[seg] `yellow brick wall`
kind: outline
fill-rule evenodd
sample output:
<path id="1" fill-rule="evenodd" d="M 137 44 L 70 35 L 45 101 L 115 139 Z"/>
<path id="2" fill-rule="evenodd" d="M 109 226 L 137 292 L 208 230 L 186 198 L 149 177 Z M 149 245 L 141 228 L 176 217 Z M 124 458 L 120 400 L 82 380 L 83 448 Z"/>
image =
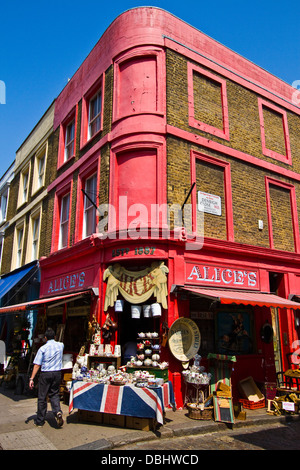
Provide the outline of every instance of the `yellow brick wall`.
<path id="1" fill-rule="evenodd" d="M 279 250 L 294 251 L 294 244 L 292 220 L 290 206 L 290 194 L 288 190 L 274 186 L 270 185 L 270 200 L 272 219 L 274 248 Z"/>
<path id="2" fill-rule="evenodd" d="M 221 154 L 168 135 L 167 142 L 167 199 L 169 204 L 182 204 L 191 185 L 190 153 L 191 148 L 230 163 L 231 173 L 234 237 L 236 242 L 250 244 L 263 247 L 269 247 L 268 223 L 265 181 L 265 174 L 295 186 L 299 209 L 300 207 L 300 186 L 297 181 L 284 178 L 279 173 L 275 175 L 263 169 L 228 156 L 225 152 Z M 262 148 L 258 101 L 259 95 L 227 79 L 226 83 L 230 134 L 230 141 L 222 139 L 189 126 L 188 111 L 188 95 L 187 58 L 168 49 L 166 54 L 167 74 L 167 121 L 170 125 L 192 133 L 193 136 L 197 134 L 280 167 L 300 172 L 300 138 L 300 118 L 291 112 L 287 112 L 293 166 L 263 155 Z M 222 217 L 206 214 L 204 220 L 205 236 L 226 239 L 224 205 L 224 188 L 222 184 L 223 171 L 217 167 L 198 162 L 196 168 L 196 189 L 220 196 L 222 200 Z M 210 125 L 220 128 L 220 90 L 208 79 L 194 75 L 194 97 L 196 118 Z M 272 218 L 275 248 L 294 252 L 294 245 L 292 236 L 289 194 L 277 189 L 270 193 L 272 208 Z M 283 133 L 282 116 L 269 109 L 264 110 L 266 145 L 270 149 L 285 155 Z M 262 220 L 264 224 L 263 230 L 258 230 L 258 220 Z M 206 94 L 202 98 L 195 95 L 199 93 Z"/>
<path id="3" fill-rule="evenodd" d="M 194 117 L 199 121 L 222 130 L 223 128 L 222 99 L 221 101 L 221 85 L 218 83 L 194 71 L 193 76 L 194 104 Z"/>

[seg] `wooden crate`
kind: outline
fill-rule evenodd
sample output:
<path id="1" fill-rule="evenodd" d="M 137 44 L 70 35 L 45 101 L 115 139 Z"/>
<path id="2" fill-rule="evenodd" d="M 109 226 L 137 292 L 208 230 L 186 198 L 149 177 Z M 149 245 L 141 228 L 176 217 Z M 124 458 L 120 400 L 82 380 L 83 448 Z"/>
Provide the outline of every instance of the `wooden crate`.
<path id="1" fill-rule="evenodd" d="M 151 418 L 144 418 L 136 417 L 126 416 L 126 427 L 139 430 L 146 431 L 154 430 L 155 428 L 155 420 Z"/>
<path id="2" fill-rule="evenodd" d="M 64 373 L 63 376 L 63 381 L 65 382 L 72 381 L 72 372 L 70 373 Z"/>
<path id="3" fill-rule="evenodd" d="M 78 413 L 78 420 L 81 422 L 90 422 L 100 424 L 104 423 L 103 422 L 103 413 L 93 411 L 85 410 L 80 410 L 79 408 Z"/>
<path id="4" fill-rule="evenodd" d="M 119 415 L 106 413 L 102 413 L 103 417 L 103 421 L 101 422 L 105 425 L 108 425 L 121 427 L 125 427 L 125 416 L 123 415 Z"/>

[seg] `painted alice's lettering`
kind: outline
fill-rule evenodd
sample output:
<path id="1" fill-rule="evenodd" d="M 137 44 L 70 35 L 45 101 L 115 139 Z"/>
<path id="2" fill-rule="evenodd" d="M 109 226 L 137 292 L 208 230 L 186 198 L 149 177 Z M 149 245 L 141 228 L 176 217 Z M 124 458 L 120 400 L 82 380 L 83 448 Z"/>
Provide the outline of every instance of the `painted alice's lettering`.
<path id="1" fill-rule="evenodd" d="M 130 271 L 126 269 L 118 263 L 113 266 L 109 266 L 105 271 L 103 275 L 103 280 L 107 282 L 105 297 L 104 311 L 106 311 L 109 306 L 114 306 L 114 304 L 117 299 L 119 292 L 128 302 L 135 303 L 141 303 L 147 300 L 153 295 L 162 306 L 163 308 L 167 308 L 167 297 L 168 293 L 167 288 L 167 275 L 169 271 L 163 262 L 154 261 L 151 266 L 140 271 Z"/>
<path id="2" fill-rule="evenodd" d="M 221 285 L 219 286 L 254 287 L 252 288 L 258 287 L 258 283 L 257 272 L 239 269 L 226 268 L 220 267 L 200 265 L 193 265 L 187 278 L 188 281 L 194 281 L 200 284 Z"/>
<path id="3" fill-rule="evenodd" d="M 74 273 L 70 275 L 63 277 L 55 279 L 54 280 L 49 282 L 49 284 L 48 293 L 52 293 L 64 291 L 71 289 L 79 288 L 83 286 L 85 281 L 85 272 L 83 271 L 79 273 Z"/>

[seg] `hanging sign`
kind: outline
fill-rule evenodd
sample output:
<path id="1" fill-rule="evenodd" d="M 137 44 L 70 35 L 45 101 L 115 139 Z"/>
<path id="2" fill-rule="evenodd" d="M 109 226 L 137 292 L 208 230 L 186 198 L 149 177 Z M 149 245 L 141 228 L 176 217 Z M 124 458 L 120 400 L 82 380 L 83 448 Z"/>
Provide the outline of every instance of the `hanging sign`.
<path id="1" fill-rule="evenodd" d="M 103 277 L 104 281 L 107 281 L 107 285 L 105 297 L 104 310 L 105 312 L 110 306 L 113 307 L 119 293 L 129 302 L 135 304 L 141 304 L 149 299 L 153 294 L 164 309 L 167 308 L 167 277 L 166 275 L 169 271 L 163 262 L 153 262 L 151 266 L 141 271 L 130 271 L 118 264 L 108 267 L 105 271 Z"/>
<path id="2" fill-rule="evenodd" d="M 180 317 L 172 324 L 169 330 L 168 337 L 168 342 L 170 350 L 176 359 L 180 360 L 182 362 L 187 362 L 193 358 L 197 353 L 199 349 L 201 342 L 201 335 L 198 327 L 194 321 L 189 318 Z"/>

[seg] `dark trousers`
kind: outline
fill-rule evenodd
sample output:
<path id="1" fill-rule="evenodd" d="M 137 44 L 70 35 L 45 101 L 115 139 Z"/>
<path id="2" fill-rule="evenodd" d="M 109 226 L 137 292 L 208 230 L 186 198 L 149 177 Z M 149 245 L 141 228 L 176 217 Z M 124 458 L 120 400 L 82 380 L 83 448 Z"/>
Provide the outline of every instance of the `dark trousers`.
<path id="1" fill-rule="evenodd" d="M 38 400 L 37 418 L 36 423 L 40 425 L 44 424 L 46 416 L 47 410 L 47 397 L 48 395 L 51 405 L 52 411 L 55 415 L 61 411 L 60 404 L 59 390 L 61 381 L 61 371 L 47 371 L 45 372 L 41 371 L 39 377 Z"/>

